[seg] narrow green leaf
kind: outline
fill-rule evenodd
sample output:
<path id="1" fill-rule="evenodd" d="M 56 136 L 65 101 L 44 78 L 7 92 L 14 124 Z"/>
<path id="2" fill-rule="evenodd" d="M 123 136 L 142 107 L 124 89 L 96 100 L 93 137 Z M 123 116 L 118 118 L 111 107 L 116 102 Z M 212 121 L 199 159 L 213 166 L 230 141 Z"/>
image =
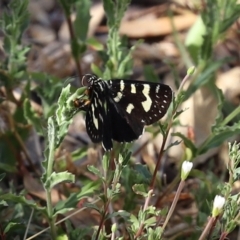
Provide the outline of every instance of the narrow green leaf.
<path id="1" fill-rule="evenodd" d="M 109 27 L 113 27 L 115 22 L 115 16 L 116 6 L 114 6 L 114 2 L 111 0 L 103 0 L 103 4 L 105 12 L 107 16 L 108 24 Z"/>
<path id="2" fill-rule="evenodd" d="M 104 76 L 103 75 L 102 71 L 101 70 L 96 64 L 92 63 L 91 65 L 91 69 L 94 74 L 100 77 Z"/>
<path id="3" fill-rule="evenodd" d="M 0 163 L 0 169 L 6 172 L 17 172 L 17 170 L 16 166 L 13 166 L 6 163 Z"/>
<path id="4" fill-rule="evenodd" d="M 198 154 L 202 154 L 208 151 L 209 149 L 220 146 L 221 144 L 231 137 L 240 133 L 240 122 L 239 122 L 237 123 L 236 123 L 232 126 L 218 127 L 220 128 L 215 127 L 214 132 L 198 149 Z"/>
<path id="5" fill-rule="evenodd" d="M 230 14 L 222 21 L 220 26 L 219 33 L 223 33 L 227 31 L 229 27 L 233 26 L 232 25 L 239 17 L 240 8 L 240 4 L 236 4 L 236 1 L 233 6 L 230 6 Z M 226 2 L 230 2 L 232 1 L 228 1 Z"/>
<path id="6" fill-rule="evenodd" d="M 24 101 L 23 107 L 24 111 L 24 115 L 25 117 L 28 121 L 30 123 L 33 125 L 39 135 L 43 136 L 44 135 L 43 130 L 42 124 L 40 119 L 41 119 L 34 111 L 31 106 L 29 99 L 26 98 Z"/>
<path id="7" fill-rule="evenodd" d="M 91 165 L 88 165 L 87 167 L 89 171 L 93 173 L 101 179 L 102 179 L 102 174 L 99 169 L 98 169 L 95 167 Z"/>
<path id="8" fill-rule="evenodd" d="M 175 133 L 172 133 L 172 136 L 176 136 L 180 137 L 183 141 L 186 147 L 191 149 L 193 153 L 196 153 L 197 152 L 197 148 L 191 140 L 184 135 L 179 132 Z"/>
<path id="9" fill-rule="evenodd" d="M 187 47 L 190 54 L 192 58 L 197 65 L 198 62 L 200 49 L 203 43 L 203 37 L 202 37 L 206 32 L 206 27 L 203 22 L 201 17 L 200 15 L 188 32 L 185 42 L 186 47 Z"/>
<path id="10" fill-rule="evenodd" d="M 9 201 L 16 203 L 20 203 L 28 206 L 34 208 L 34 209 L 43 213 L 46 213 L 46 207 L 39 207 L 37 203 L 33 201 L 29 200 L 28 200 L 23 196 L 10 193 L 6 193 L 8 194 L 2 194 L 0 197 L 1 200 L 5 200 L 7 202 L 11 202 Z"/>
<path id="11" fill-rule="evenodd" d="M 211 61 L 208 65 L 207 63 L 207 68 L 200 74 L 199 75 L 197 79 L 190 85 L 188 89 L 185 93 L 185 97 L 184 95 L 185 100 L 189 98 L 194 92 L 202 86 L 206 84 L 214 79 L 213 77 L 216 72 L 222 65 L 230 60 L 229 58 L 225 58 L 214 62 Z"/>
<path id="12" fill-rule="evenodd" d="M 89 28 L 90 14 L 91 1 L 89 0 L 80 0 L 82 1 L 77 1 L 75 5 L 76 7 L 76 11 L 77 13 L 76 18 L 73 24 L 74 28 L 77 38 L 81 40 L 83 42 L 85 42 L 87 38 L 88 28 Z"/>

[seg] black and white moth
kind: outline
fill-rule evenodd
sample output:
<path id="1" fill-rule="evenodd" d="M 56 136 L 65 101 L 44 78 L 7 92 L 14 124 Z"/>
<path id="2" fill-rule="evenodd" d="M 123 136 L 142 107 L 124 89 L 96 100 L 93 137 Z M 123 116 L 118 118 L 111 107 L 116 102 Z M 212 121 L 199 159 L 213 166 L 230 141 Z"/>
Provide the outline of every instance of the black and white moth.
<path id="1" fill-rule="evenodd" d="M 139 138 L 143 134 L 145 125 L 150 125 L 162 118 L 165 114 L 173 98 L 173 93 L 170 87 L 164 84 L 131 80 L 116 79 L 106 81 L 94 75 L 86 74 L 83 78 L 87 77 L 87 88 L 86 92 L 87 98 L 80 98 L 75 100 L 74 104 L 77 109 L 86 111 L 86 128 L 89 136 L 94 143 L 102 142 L 103 150 L 111 150 L 113 145 L 112 140 L 120 142 L 130 142 Z"/>

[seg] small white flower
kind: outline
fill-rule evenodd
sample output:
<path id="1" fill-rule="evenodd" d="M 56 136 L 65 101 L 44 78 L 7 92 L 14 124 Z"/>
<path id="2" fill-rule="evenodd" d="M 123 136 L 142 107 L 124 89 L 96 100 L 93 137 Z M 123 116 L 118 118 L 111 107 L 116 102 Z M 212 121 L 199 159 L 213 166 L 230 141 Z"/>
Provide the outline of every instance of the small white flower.
<path id="1" fill-rule="evenodd" d="M 188 176 L 193 166 L 193 163 L 188 161 L 184 161 L 182 165 L 181 178 L 183 180 L 185 180 Z"/>
<path id="2" fill-rule="evenodd" d="M 216 217 L 221 213 L 226 200 L 225 199 L 224 197 L 217 195 L 216 195 L 214 199 L 213 205 L 212 216 L 215 217 Z"/>

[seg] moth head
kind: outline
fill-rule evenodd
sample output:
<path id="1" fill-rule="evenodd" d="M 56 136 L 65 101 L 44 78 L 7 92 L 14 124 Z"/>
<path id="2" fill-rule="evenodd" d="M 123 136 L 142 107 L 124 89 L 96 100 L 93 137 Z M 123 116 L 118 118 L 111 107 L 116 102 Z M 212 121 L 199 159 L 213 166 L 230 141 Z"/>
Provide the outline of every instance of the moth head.
<path id="1" fill-rule="evenodd" d="M 90 100 L 86 99 L 75 99 L 73 102 L 75 108 L 79 109 L 80 110 L 86 111 L 90 104 L 91 103 Z"/>
<path id="2" fill-rule="evenodd" d="M 86 74 L 82 77 L 82 81 L 81 82 L 83 86 L 85 86 L 89 87 L 93 85 L 94 83 L 98 78 L 96 75 L 90 74 Z"/>

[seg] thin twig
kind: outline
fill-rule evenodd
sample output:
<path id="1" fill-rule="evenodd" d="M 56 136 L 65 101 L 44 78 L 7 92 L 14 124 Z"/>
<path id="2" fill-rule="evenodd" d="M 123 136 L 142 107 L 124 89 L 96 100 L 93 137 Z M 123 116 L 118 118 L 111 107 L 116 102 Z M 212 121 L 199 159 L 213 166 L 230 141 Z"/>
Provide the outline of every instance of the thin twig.
<path id="1" fill-rule="evenodd" d="M 73 27 L 72 21 L 70 15 L 64 14 L 66 15 L 66 19 L 70 35 L 70 38 L 72 42 L 76 39 L 76 38 Z M 83 74 L 82 75 L 82 70 L 80 62 L 78 58 L 78 57 L 75 56 L 75 54 L 72 54 L 76 65 L 77 72 L 78 78 L 80 82 L 80 86 L 81 84 L 81 77 Z"/>

